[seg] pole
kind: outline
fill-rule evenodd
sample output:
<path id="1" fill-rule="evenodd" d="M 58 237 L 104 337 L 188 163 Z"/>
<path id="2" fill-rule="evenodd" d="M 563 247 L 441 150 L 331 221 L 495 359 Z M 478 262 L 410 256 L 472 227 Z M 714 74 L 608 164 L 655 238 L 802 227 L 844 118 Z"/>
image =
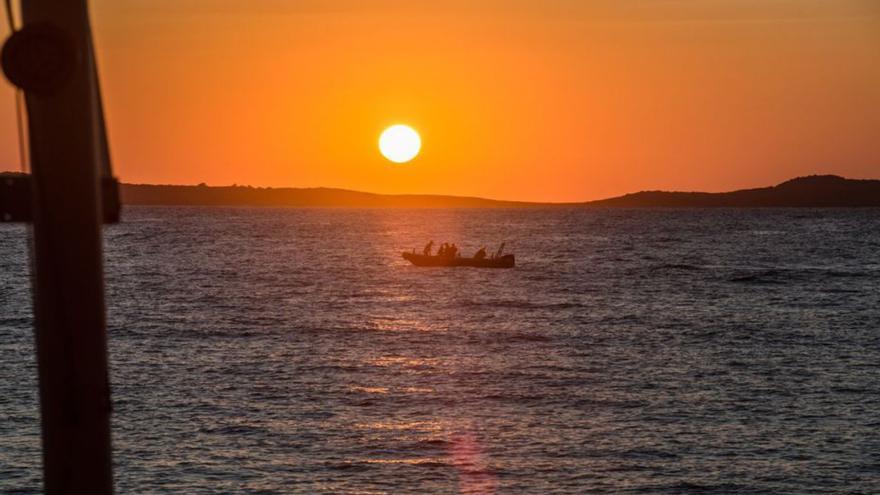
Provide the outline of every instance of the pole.
<path id="1" fill-rule="evenodd" d="M 100 106 L 95 100 L 97 93 L 86 0 L 27 0 L 22 2 L 23 25 L 50 24 L 68 34 L 77 59 L 66 83 L 49 94 L 26 91 L 32 175 L 33 214 L 35 331 L 39 378 L 45 493 L 50 495 L 71 494 L 112 494 L 110 431 L 111 407 L 107 359 L 101 235 L 100 170 L 103 123 L 98 113 Z"/>

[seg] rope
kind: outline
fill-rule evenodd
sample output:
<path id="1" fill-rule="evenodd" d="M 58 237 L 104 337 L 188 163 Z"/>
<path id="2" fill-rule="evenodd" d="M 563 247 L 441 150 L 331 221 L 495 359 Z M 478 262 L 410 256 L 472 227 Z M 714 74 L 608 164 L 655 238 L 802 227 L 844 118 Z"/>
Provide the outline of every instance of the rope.
<path id="1" fill-rule="evenodd" d="M 18 140 L 18 149 L 20 169 L 23 174 L 28 172 L 27 148 L 25 134 L 25 122 L 23 94 L 21 90 L 15 87 L 15 100 L 16 120 Z M 5 0 L 4 2 L 8 26 L 11 34 L 17 31 L 15 24 L 13 9 L 12 4 L 12 0 Z"/>
<path id="2" fill-rule="evenodd" d="M 7 19 L 10 30 L 11 33 L 16 31 L 15 26 L 13 12 L 11 2 L 11 0 L 5 0 L 5 4 L 6 12 Z"/>

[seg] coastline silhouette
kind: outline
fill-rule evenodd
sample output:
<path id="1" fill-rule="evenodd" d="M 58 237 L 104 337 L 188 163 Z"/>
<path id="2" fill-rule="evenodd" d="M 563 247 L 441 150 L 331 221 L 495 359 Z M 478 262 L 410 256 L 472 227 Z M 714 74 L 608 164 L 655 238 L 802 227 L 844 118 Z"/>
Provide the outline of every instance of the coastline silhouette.
<path id="1" fill-rule="evenodd" d="M 833 175 L 816 175 L 792 179 L 774 186 L 717 193 L 665 191 L 643 191 L 612 198 L 584 202 L 554 203 L 498 200 L 474 197 L 405 194 L 395 195 L 378 194 L 333 188 L 269 188 L 246 186 L 236 186 L 120 184 L 121 202 L 126 205 L 233 206 L 388 208 L 523 208 L 546 207 L 667 208 L 758 207 L 880 207 L 880 180 L 849 179 Z M 2 172 L 0 178 L 27 177 L 23 174 Z"/>
<path id="2" fill-rule="evenodd" d="M 245 186 L 231 186 L 227 187 L 121 184 L 121 194 L 123 205 L 199 205 L 319 207 L 432 208 L 485 208 L 574 207 L 664 207 L 874 207 L 880 207 L 880 180 L 866 180 L 850 179 L 832 175 L 817 175 L 792 179 L 774 186 L 717 193 L 700 192 L 644 191 L 601 200 L 565 203 L 551 203 L 497 200 L 472 197 L 404 194 L 398 195 L 386 195 L 331 188 L 261 188 Z"/>
<path id="3" fill-rule="evenodd" d="M 118 184 L 123 205 L 306 207 L 373 208 L 549 208 L 558 207 L 591 208 L 757 208 L 790 207 L 818 208 L 827 207 L 880 207 L 880 180 L 849 179 L 833 175 L 814 175 L 789 180 L 774 186 L 716 193 L 667 191 L 643 191 L 606 199 L 582 202 L 554 203 L 498 200 L 474 197 L 404 194 L 395 195 L 379 194 L 332 188 L 269 188 L 246 186 L 237 186 Z M 30 213 L 19 211 L 18 191 L 28 190 L 29 175 L 15 172 L 0 172 L 0 221 L 13 221 Z"/>

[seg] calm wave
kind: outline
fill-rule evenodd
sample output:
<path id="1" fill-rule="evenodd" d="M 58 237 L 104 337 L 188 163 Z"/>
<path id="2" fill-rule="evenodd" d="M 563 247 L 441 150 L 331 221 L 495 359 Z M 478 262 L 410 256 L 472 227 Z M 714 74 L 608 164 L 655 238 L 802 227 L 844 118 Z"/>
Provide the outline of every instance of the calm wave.
<path id="1" fill-rule="evenodd" d="M 348 210 L 128 208 L 123 223 L 106 228 L 107 285 L 114 408 L 115 475 L 118 493 L 561 493 L 761 494 L 877 493 L 880 472 L 880 210 Z M 41 488 L 37 398 L 24 227 L 0 224 L 0 492 L 37 494 Z M 420 248 L 429 240 L 457 242 L 466 253 L 507 240 L 519 266 L 511 270 L 414 268 L 400 258 L 400 251 Z"/>

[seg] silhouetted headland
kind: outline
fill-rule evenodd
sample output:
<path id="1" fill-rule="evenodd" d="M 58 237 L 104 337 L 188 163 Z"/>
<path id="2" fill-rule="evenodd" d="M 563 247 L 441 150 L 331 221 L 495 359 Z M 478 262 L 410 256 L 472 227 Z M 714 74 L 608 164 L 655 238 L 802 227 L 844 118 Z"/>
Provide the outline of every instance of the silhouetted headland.
<path id="1" fill-rule="evenodd" d="M 855 180 L 833 175 L 814 175 L 789 180 L 775 186 L 719 193 L 687 192 L 645 191 L 608 199 L 584 203 L 585 206 L 606 207 L 686 207 L 690 208 L 721 207 L 880 207 L 880 180 Z"/>
<path id="2" fill-rule="evenodd" d="M 123 184 L 121 191 L 123 204 L 138 205 L 260 206 L 279 207 L 419 208 L 437 208 L 458 207 L 475 208 L 498 207 L 533 207 L 533 203 L 510 201 L 500 201 L 471 197 L 435 195 L 387 195 L 332 188 L 265 188 L 245 186 L 225 186 L 217 187 L 201 185 L 195 186 Z"/>
<path id="3" fill-rule="evenodd" d="M 121 184 L 122 203 L 130 205 L 250 206 L 283 207 L 357 207 L 380 208 L 497 208 L 562 207 L 655 208 L 760 207 L 880 207 L 880 180 L 863 180 L 849 179 L 833 175 L 814 175 L 790 180 L 775 186 L 718 193 L 694 192 L 643 191 L 596 201 L 565 203 L 550 203 L 496 200 L 473 197 L 438 195 L 386 195 L 331 188 L 266 188 L 246 186 L 206 186 L 127 184 Z M 16 173 L 0 173 L 7 177 L 21 175 Z"/>

